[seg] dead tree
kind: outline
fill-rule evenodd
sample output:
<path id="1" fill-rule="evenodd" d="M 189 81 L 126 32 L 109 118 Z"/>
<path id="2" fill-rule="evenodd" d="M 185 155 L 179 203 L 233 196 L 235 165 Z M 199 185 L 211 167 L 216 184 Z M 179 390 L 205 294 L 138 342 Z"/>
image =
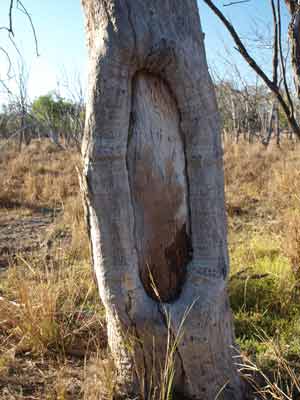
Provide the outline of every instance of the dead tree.
<path id="1" fill-rule="evenodd" d="M 286 116 L 290 127 L 296 136 L 300 139 L 300 128 L 294 113 L 294 106 L 287 82 L 286 67 L 285 68 L 286 61 L 283 53 L 281 31 L 281 13 L 280 0 L 270 0 L 271 4 L 271 10 L 273 17 L 274 31 L 273 62 L 273 75 L 271 79 L 264 70 L 260 67 L 256 61 L 250 54 L 234 27 L 212 0 L 203 0 L 224 25 L 232 37 L 240 54 L 248 64 L 264 82 L 276 98 Z M 290 9 L 296 19 L 299 6 L 296 7 L 296 0 L 285 0 L 287 4 L 291 5 Z M 281 68 L 284 91 L 280 90 L 280 84 L 278 80 L 278 71 L 279 67 Z M 294 53 L 295 65 L 298 70 L 300 77 L 300 56 L 297 62 L 297 53 L 295 49 Z M 294 39 L 295 46 L 299 46 Z"/>

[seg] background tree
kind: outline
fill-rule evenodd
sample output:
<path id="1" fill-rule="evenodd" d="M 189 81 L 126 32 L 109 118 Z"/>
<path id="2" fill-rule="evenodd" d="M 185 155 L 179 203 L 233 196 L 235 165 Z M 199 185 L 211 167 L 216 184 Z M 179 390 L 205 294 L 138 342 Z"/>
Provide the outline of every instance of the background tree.
<path id="1" fill-rule="evenodd" d="M 70 117 L 70 121 L 72 136 L 73 139 L 79 148 L 82 142 L 83 134 L 84 130 L 85 112 L 85 105 L 86 101 L 85 96 L 85 90 L 82 81 L 81 76 L 77 73 L 70 75 L 64 71 L 60 83 L 63 88 L 66 95 L 70 100 L 73 105 L 72 112 L 69 116 Z"/>
<path id="2" fill-rule="evenodd" d="M 67 115 L 71 112 L 72 104 L 59 97 L 53 93 L 51 94 L 41 96 L 34 101 L 32 105 L 32 113 L 33 115 L 43 128 L 45 132 L 49 135 L 53 142 L 57 144 L 59 143 L 59 136 L 68 129 L 68 122 Z"/>
<path id="3" fill-rule="evenodd" d="M 240 54 L 248 64 L 257 74 L 263 81 L 273 94 L 273 95 L 277 100 L 286 116 L 290 127 L 298 138 L 300 138 L 300 128 L 295 116 L 293 99 L 289 89 L 287 81 L 286 60 L 283 52 L 282 39 L 282 29 L 281 8 L 281 4 L 280 0 L 270 0 L 270 8 L 273 19 L 273 25 L 274 29 L 273 40 L 272 74 L 272 78 L 268 76 L 267 72 L 262 69 L 251 55 L 232 24 L 215 4 L 210 0 L 203 0 L 220 20 L 224 25 L 232 37 Z M 227 5 L 232 5 L 240 2 L 233 1 Z M 294 11 L 293 5 L 290 11 Z M 279 71 L 281 72 L 281 78 L 280 80 Z M 295 4 L 295 1 L 290 2 Z"/>
<path id="4" fill-rule="evenodd" d="M 16 79 L 17 89 L 14 95 L 11 94 L 12 99 L 10 103 L 14 105 L 16 117 L 18 118 L 19 122 L 19 149 L 21 152 L 22 144 L 29 145 L 31 140 L 31 136 L 29 116 L 29 111 L 30 103 L 29 105 L 28 86 L 28 72 L 24 63 L 23 62 L 19 64 Z"/>
<path id="5" fill-rule="evenodd" d="M 32 103 L 32 116 L 39 124 L 40 128 L 43 132 L 44 135 L 48 136 L 57 144 L 61 143 L 62 139 L 64 141 L 64 145 L 68 147 L 75 144 L 79 148 L 81 143 L 83 128 L 82 129 L 84 118 L 84 104 L 74 103 L 70 100 L 65 99 L 56 93 L 51 93 L 39 97 Z"/>
<path id="6" fill-rule="evenodd" d="M 34 24 L 32 18 L 25 5 L 22 0 L 9 0 L 8 5 L 8 17 L 7 24 L 3 26 L 0 26 L 0 31 L 6 31 L 9 39 L 11 43 L 14 50 L 21 59 L 22 61 L 22 56 L 15 41 L 14 18 L 15 12 L 17 11 L 25 15 L 31 27 L 32 32 L 35 44 L 35 49 L 37 57 L 39 54 L 38 43 L 37 36 Z M 9 91 L 7 83 L 13 76 L 11 73 L 13 62 L 9 50 L 0 44 L 0 51 L 5 58 L 8 65 L 6 76 L 0 76 L 0 84 L 3 86 L 4 90 Z"/>

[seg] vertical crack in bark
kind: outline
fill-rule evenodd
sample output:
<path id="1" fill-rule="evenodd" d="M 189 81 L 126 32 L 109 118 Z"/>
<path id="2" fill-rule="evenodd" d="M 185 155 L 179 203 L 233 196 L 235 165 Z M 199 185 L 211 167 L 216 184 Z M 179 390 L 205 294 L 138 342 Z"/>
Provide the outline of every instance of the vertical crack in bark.
<path id="1" fill-rule="evenodd" d="M 137 263 L 138 261 L 138 252 L 136 240 L 137 234 L 136 220 L 134 211 L 133 206 L 134 202 L 133 195 L 133 189 L 131 184 L 131 180 L 129 176 L 129 172 L 128 157 L 127 157 L 130 140 L 132 135 L 132 131 L 134 122 L 133 105 L 134 97 L 134 80 L 133 78 L 131 85 L 131 109 L 129 115 L 128 131 L 127 144 L 125 161 L 126 165 L 127 179 L 129 187 L 130 197 L 130 202 L 132 210 L 133 222 L 133 247 L 136 255 Z"/>
<path id="2" fill-rule="evenodd" d="M 184 157 L 185 163 L 185 167 L 184 172 L 185 170 L 185 175 L 187 191 L 186 195 L 187 197 L 188 218 L 189 223 L 188 230 L 191 246 L 191 252 L 193 252 L 193 241 L 192 222 L 191 207 L 190 186 L 187 155 L 187 150 L 186 135 L 183 134 L 182 129 L 180 129 L 180 132 L 183 145 Z M 180 128 L 182 125 L 182 116 L 178 105 L 177 103 L 177 107 L 179 114 L 179 120 Z"/>

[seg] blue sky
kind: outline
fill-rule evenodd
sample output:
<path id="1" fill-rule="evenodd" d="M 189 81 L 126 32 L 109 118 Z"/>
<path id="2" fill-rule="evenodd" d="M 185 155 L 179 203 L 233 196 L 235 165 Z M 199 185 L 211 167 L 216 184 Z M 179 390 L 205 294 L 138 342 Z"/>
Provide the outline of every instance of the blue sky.
<path id="1" fill-rule="evenodd" d="M 56 88 L 57 80 L 63 80 L 66 71 L 69 76 L 79 73 L 83 76 L 85 75 L 87 57 L 86 53 L 82 9 L 81 11 L 80 0 L 22 0 L 24 4 L 32 16 L 38 39 L 40 57 L 36 57 L 34 40 L 29 22 L 24 14 L 16 11 L 14 15 L 15 36 L 18 47 L 24 58 L 29 72 L 29 88 L 30 96 L 34 97 L 47 92 Z M 0 0 L 0 26 L 7 25 L 8 21 L 8 10 L 9 0 Z M 17 57 L 12 45 L 7 41 L 7 35 L 5 31 L 0 31 L 0 45 L 9 49 L 10 55 L 16 55 L 12 57 L 15 65 Z M 0 73 L 5 73 L 7 65 L 5 57 L 2 53 L 0 61 L 1 66 Z"/>
<path id="2" fill-rule="evenodd" d="M 38 38 L 40 57 L 36 58 L 34 41 L 30 25 L 24 14 L 18 11 L 14 12 L 14 21 L 16 42 L 25 60 L 29 73 L 28 89 L 31 99 L 56 88 L 58 81 L 63 82 L 65 75 L 69 75 L 71 80 L 74 75 L 78 73 L 82 76 L 82 81 L 85 81 L 86 73 L 87 55 L 85 47 L 83 16 L 79 0 L 23 0 L 23 3 L 32 15 Z M 202 27 L 206 35 L 205 40 L 208 59 L 212 71 L 217 70 L 219 75 L 230 75 L 232 68 L 226 60 L 232 61 L 238 65 L 244 77 L 253 82 L 253 75 L 242 60 L 235 49 L 232 41 L 222 25 L 207 7 L 202 0 L 198 0 Z M 253 37 L 255 31 L 264 35 L 269 35 L 271 22 L 269 0 L 252 0 L 248 3 L 227 7 L 223 7 L 229 0 L 215 0 L 216 5 L 220 7 L 230 19 L 243 38 Z M 7 39 L 6 31 L 0 31 L 0 46 L 8 49 L 13 61 L 17 59 L 16 53 Z M 7 25 L 9 0 L 0 0 L 0 26 Z M 0 57 L 0 72 L 4 77 L 8 64 L 3 53 Z M 264 66 L 268 66 L 268 53 L 260 54 L 259 59 Z M 286 33 L 287 15 L 284 4 L 282 4 L 284 23 L 284 37 Z M 255 47 L 250 41 L 251 52 L 257 54 Z M 14 88 L 13 83 L 11 83 L 12 91 Z"/>

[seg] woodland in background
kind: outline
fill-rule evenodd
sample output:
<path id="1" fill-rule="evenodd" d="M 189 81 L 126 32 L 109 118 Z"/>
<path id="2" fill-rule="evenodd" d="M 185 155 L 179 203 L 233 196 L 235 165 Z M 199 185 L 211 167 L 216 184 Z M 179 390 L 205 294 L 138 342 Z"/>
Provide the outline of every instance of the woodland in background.
<path id="1" fill-rule="evenodd" d="M 85 115 L 84 96 L 79 99 L 65 98 L 53 91 L 36 99 L 30 104 L 27 99 L 24 113 L 22 105 L 18 100 L 12 101 L 2 107 L 0 115 L 0 146 L 11 140 L 19 142 L 19 149 L 29 144 L 32 139 L 47 137 L 57 145 L 70 149 L 75 146 L 79 152 L 82 139 Z M 223 140 L 232 140 L 238 142 L 242 137 L 250 143 L 258 141 L 267 146 L 273 137 L 278 145 L 287 138 L 291 140 L 296 140 L 294 133 L 289 127 L 286 117 L 270 92 L 262 84 L 251 85 L 246 83 L 242 85 L 231 80 L 218 79 L 215 84 L 219 108 L 223 125 Z M 300 121 L 300 106 L 295 98 L 295 114 Z"/>

